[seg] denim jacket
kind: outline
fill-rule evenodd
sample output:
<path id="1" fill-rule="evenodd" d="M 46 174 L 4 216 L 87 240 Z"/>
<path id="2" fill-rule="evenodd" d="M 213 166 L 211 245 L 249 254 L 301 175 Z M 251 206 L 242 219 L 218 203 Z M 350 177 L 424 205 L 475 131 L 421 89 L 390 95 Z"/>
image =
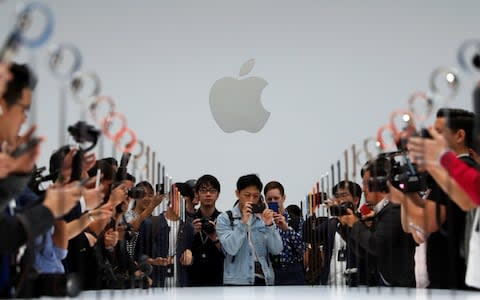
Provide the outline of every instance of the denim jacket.
<path id="1" fill-rule="evenodd" d="M 248 226 L 241 223 L 241 213 L 239 207 L 235 206 L 232 210 L 234 222 L 232 228 L 228 214 L 225 212 L 218 216 L 216 226 L 216 231 L 225 254 L 224 267 L 224 284 L 237 285 L 254 285 L 254 271 L 255 255 L 249 242 L 248 237 L 250 235 L 253 244 L 264 274 L 267 285 L 274 285 L 274 272 L 268 254 L 278 255 L 282 252 L 283 248 L 282 240 L 275 224 L 271 226 L 266 226 L 262 219 L 255 215 L 252 216 Z"/>

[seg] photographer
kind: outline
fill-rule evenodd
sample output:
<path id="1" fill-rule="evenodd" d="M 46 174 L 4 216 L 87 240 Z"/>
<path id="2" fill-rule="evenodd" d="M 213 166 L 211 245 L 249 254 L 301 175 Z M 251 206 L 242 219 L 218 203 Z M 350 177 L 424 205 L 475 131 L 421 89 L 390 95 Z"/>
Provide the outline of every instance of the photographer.
<path id="1" fill-rule="evenodd" d="M 213 175 L 202 175 L 196 182 L 195 189 L 196 197 L 200 203 L 200 207 L 195 212 L 192 223 L 194 227 L 195 233 L 192 246 L 193 263 L 189 268 L 189 272 L 190 286 L 221 286 L 223 283 L 223 267 L 224 257 L 215 227 L 215 223 L 220 213 L 216 208 L 216 203 L 220 193 L 220 183 Z"/>
<path id="2" fill-rule="evenodd" d="M 164 195 L 155 195 L 152 185 L 146 181 L 142 181 L 135 186 L 135 192 L 130 196 L 134 199 L 134 203 L 132 209 L 126 212 L 124 216 L 124 224 L 127 225 L 127 230 L 128 236 L 126 236 L 126 244 L 128 252 L 132 258 L 135 256 L 135 249 L 138 236 L 141 225 L 145 219 L 149 218 L 154 210 L 164 199 Z"/>
<path id="3" fill-rule="evenodd" d="M 49 188 L 43 197 L 39 198 L 37 203 L 14 213 L 13 206 L 7 207 L 9 203 L 14 204 L 11 200 L 19 198 L 25 191 L 31 173 L 40 151 L 40 145 L 31 139 L 36 127 L 31 128 L 25 135 L 18 137 L 18 133 L 27 116 L 32 100 L 32 91 L 35 87 L 36 81 L 35 77 L 28 67 L 24 65 L 13 64 L 9 67 L 10 79 L 4 88 L 0 98 L 0 142 L 1 146 L 0 161 L 0 229 L 2 236 L 9 236 L 0 245 L 0 296 L 11 296 L 7 287 L 17 283 L 14 278 L 15 274 L 9 272 L 11 263 L 17 264 L 16 256 L 13 252 L 17 251 L 21 245 L 27 244 L 31 246 L 34 238 L 48 231 L 53 224 L 55 219 L 61 217 L 71 209 L 77 202 L 82 189 L 77 183 L 67 186 L 58 186 Z"/>
<path id="4" fill-rule="evenodd" d="M 271 181 L 265 185 L 264 192 L 265 198 L 268 205 L 273 211 L 275 224 L 279 227 L 283 245 L 283 249 L 281 254 L 277 256 L 273 256 L 273 265 L 275 276 L 275 285 L 301 285 L 305 284 L 303 261 L 305 249 L 305 244 L 303 240 L 303 219 L 289 214 L 285 209 L 284 205 L 286 197 L 283 185 L 276 181 Z"/>
<path id="5" fill-rule="evenodd" d="M 437 173 L 437 169 L 427 169 L 431 175 L 428 185 L 430 192 L 426 195 L 426 202 L 416 194 L 401 194 L 398 190 L 392 189 L 393 200 L 401 204 L 407 217 L 411 220 L 412 226 L 417 226 L 427 237 L 427 267 L 429 282 L 429 288 L 454 288 L 458 289 L 465 288 L 466 256 L 468 246 L 465 242 L 470 240 L 465 237 L 466 232 L 465 228 L 472 228 L 471 223 L 466 225 L 467 220 L 466 215 L 462 208 L 449 198 L 446 192 L 450 191 L 450 187 L 443 182 L 441 173 Z M 460 160 L 473 167 L 478 166 L 471 156 L 470 158 L 469 151 L 472 145 L 474 117 L 473 113 L 460 109 L 440 109 L 437 113 L 437 117 L 435 121 L 435 130 L 444 136 L 448 146 Z M 412 142 L 408 145 L 412 146 Z"/>
<path id="6" fill-rule="evenodd" d="M 348 209 L 357 214 L 362 192 L 361 187 L 356 183 L 349 181 L 341 181 L 331 189 L 334 196 L 334 204 L 329 207 L 332 216 L 328 221 L 321 224 L 318 229 L 319 240 L 324 244 L 325 261 L 321 273 L 321 284 L 328 285 L 347 285 L 351 286 L 364 285 L 373 286 L 377 284 L 376 275 L 371 266 L 375 263 L 375 257 L 373 257 L 359 247 L 355 247 L 351 241 L 351 229 L 347 226 L 341 224 L 338 218 L 348 214 Z"/>
<path id="7" fill-rule="evenodd" d="M 105 276 L 103 284 L 104 288 L 122 289 L 151 286 L 151 282 L 148 276 L 152 269 L 144 263 L 138 264 L 134 261 L 133 256 L 134 251 L 128 247 L 131 247 L 128 242 L 132 242 L 133 235 L 129 224 L 124 222 L 124 216 L 132 198 L 142 196 L 144 187 L 134 188 L 135 181 L 135 177 L 128 173 L 117 176 L 117 180 L 124 179 L 115 183 L 114 186 L 119 185 L 123 185 L 125 194 L 121 202 L 115 208 L 115 215 L 102 233 L 99 237 L 99 247 L 102 251 L 97 252 L 99 262 L 106 261 L 103 270 Z M 163 199 L 163 195 L 159 197 L 160 201 Z"/>
<path id="8" fill-rule="evenodd" d="M 427 139 L 418 137 L 409 139 L 408 147 L 410 158 L 419 165 L 425 167 L 429 173 L 435 173 L 439 174 L 436 179 L 438 183 L 442 188 L 462 210 L 467 211 L 475 208 L 480 205 L 480 172 L 478 168 L 472 167 L 456 156 L 455 152 L 449 149 L 445 137 L 438 133 L 433 129 L 428 130 L 434 139 Z"/>
<path id="9" fill-rule="evenodd" d="M 80 286 L 82 290 L 102 289 L 106 270 L 105 264 L 106 260 L 103 255 L 108 253 L 105 248 L 104 237 L 107 225 L 111 222 L 111 218 L 94 219 L 88 224 L 86 229 L 69 241 L 68 248 L 68 254 L 66 260 L 66 269 L 68 273 L 76 273 L 81 280 Z M 114 213 L 116 206 L 126 200 L 126 195 L 127 187 L 123 184 L 114 186 L 108 202 L 100 207 L 106 209 Z M 115 237 L 119 237 L 111 229 L 107 235 L 109 240 L 106 247 L 116 245 Z"/>
<path id="10" fill-rule="evenodd" d="M 189 282 L 187 271 L 187 267 L 192 264 L 192 243 L 194 232 L 192 224 L 181 220 L 180 217 L 174 209 L 174 203 L 170 197 L 167 210 L 158 216 L 152 216 L 144 221 L 141 226 L 138 239 L 136 245 L 135 254 L 137 261 L 149 263 L 153 268 L 151 275 L 152 281 L 152 287 L 183 287 L 188 286 Z"/>
<path id="11" fill-rule="evenodd" d="M 258 176 L 253 174 L 240 177 L 237 182 L 237 186 L 236 195 L 238 199 L 238 204 L 230 211 L 220 214 L 217 220 L 216 230 L 221 244 L 226 254 L 224 266 L 224 284 L 229 285 L 274 285 L 274 274 L 268 254 L 279 255 L 283 249 L 282 241 L 273 218 L 273 211 L 267 208 L 265 204 L 261 201 L 261 191 L 263 185 Z"/>
<path id="12" fill-rule="evenodd" d="M 353 210 L 348 209 L 348 214 L 338 218 L 341 224 L 352 228 L 351 235 L 351 239 L 355 245 L 366 251 L 367 253 L 376 257 L 378 274 L 380 279 L 381 285 L 390 286 L 415 287 L 414 264 L 414 258 L 415 244 L 411 236 L 403 232 L 400 217 L 400 206 L 392 203 L 389 199 L 389 191 L 386 186 L 382 186 L 381 181 L 388 175 L 386 170 L 390 169 L 390 161 L 384 158 L 379 158 L 368 163 L 361 173 L 363 180 L 363 189 L 367 203 L 374 207 L 375 213 L 372 226 L 369 228 L 354 214 Z"/>

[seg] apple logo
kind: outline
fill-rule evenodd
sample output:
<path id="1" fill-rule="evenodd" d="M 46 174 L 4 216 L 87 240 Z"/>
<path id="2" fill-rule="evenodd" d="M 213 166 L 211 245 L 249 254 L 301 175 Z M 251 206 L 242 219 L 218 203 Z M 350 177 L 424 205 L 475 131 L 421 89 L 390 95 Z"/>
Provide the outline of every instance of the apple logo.
<path id="1" fill-rule="evenodd" d="M 262 78 L 253 76 L 242 79 L 238 79 L 231 77 L 225 77 L 216 81 L 211 88 L 209 98 L 211 112 L 217 124 L 224 132 L 229 133 L 242 130 L 252 133 L 257 133 L 263 128 L 270 116 L 270 112 L 263 107 L 261 100 L 261 96 L 263 89 L 269 84 Z M 253 68 L 255 63 L 255 59 L 250 59 L 241 66 L 239 76 L 242 77 L 248 74 Z"/>

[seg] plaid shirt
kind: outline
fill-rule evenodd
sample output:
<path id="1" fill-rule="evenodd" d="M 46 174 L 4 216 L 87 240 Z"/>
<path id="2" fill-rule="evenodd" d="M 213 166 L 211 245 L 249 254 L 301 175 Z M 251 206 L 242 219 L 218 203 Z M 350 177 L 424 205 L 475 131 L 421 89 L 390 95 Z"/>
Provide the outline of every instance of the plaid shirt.
<path id="1" fill-rule="evenodd" d="M 283 245 L 283 250 L 280 259 L 280 263 L 284 264 L 293 263 L 297 263 L 303 261 L 303 256 L 305 249 L 305 244 L 303 240 L 303 218 L 300 218 L 299 226 L 296 230 L 289 226 L 289 229 L 286 231 L 279 229 L 280 235 L 282 239 Z M 288 224 L 291 224 L 291 219 L 287 211 L 285 211 L 284 216 Z"/>

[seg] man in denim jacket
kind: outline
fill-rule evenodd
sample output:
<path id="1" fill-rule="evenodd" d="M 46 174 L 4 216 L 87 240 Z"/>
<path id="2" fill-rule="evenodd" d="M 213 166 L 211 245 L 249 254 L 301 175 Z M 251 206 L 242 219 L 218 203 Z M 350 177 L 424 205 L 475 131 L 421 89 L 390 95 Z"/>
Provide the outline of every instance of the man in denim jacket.
<path id="1" fill-rule="evenodd" d="M 237 187 L 236 194 L 239 200 L 237 205 L 230 211 L 220 214 L 217 219 L 216 230 L 222 247 L 226 255 L 224 262 L 224 285 L 274 285 L 274 273 L 268 254 L 279 255 L 283 249 L 282 240 L 273 219 L 273 211 L 267 208 L 260 198 L 261 192 L 263 185 L 258 176 L 253 174 L 240 177 L 237 182 Z"/>

